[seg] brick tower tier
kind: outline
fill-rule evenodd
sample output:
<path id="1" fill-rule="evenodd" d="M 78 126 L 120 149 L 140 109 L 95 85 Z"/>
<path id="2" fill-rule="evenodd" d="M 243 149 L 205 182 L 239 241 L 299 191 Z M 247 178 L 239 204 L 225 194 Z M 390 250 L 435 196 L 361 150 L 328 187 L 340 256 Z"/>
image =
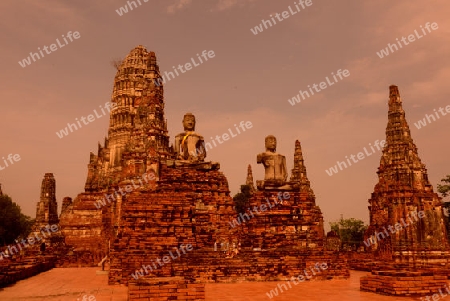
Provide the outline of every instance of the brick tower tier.
<path id="1" fill-rule="evenodd" d="M 117 200 L 123 192 L 117 192 L 122 184 L 133 179 L 139 179 L 147 172 L 151 171 L 158 177 L 159 160 L 169 157 L 169 139 L 164 111 L 163 84 L 156 85 L 154 81 L 160 78 L 159 69 L 154 52 L 149 52 L 142 46 L 137 46 L 118 64 L 111 99 L 105 109 L 110 111 L 110 121 L 108 131 L 108 137 L 104 139 L 104 145 L 98 144 L 97 154 L 90 153 L 87 178 L 85 184 L 85 192 L 78 195 L 73 201 L 66 199 L 60 218 L 62 230 L 66 239 L 66 244 L 88 252 L 97 260 L 99 256 L 108 253 L 112 230 L 112 220 L 116 215 Z"/>
<path id="2" fill-rule="evenodd" d="M 132 287 L 143 281 L 154 279 L 171 279 L 175 277 L 181 277 L 192 282 L 216 282 L 285 280 L 302 275 L 317 264 L 327 264 L 327 270 L 311 277 L 319 279 L 346 278 L 350 276 L 346 259 L 338 253 L 322 251 L 319 241 L 314 247 L 312 235 L 321 236 L 322 225 L 317 216 L 314 222 L 310 221 L 312 213 L 307 212 L 302 219 L 304 225 L 314 225 L 309 229 L 311 236 L 309 245 L 297 248 L 299 243 L 294 243 L 294 237 L 284 237 L 284 241 L 289 241 L 292 245 L 269 250 L 262 250 L 241 244 L 242 237 L 230 226 L 236 215 L 233 201 L 229 194 L 227 179 L 217 168 L 217 164 L 204 165 L 200 168 L 183 166 L 175 167 L 170 159 L 161 164 L 159 180 L 151 182 L 135 190 L 117 202 L 119 216 L 114 217 L 114 227 L 115 237 L 111 242 L 109 284 L 126 284 L 133 283 Z M 293 193 L 293 199 L 298 195 L 307 198 L 301 192 Z M 300 234 L 306 234 L 306 230 Z"/>
<path id="3" fill-rule="evenodd" d="M 289 184 L 290 188 L 276 189 L 260 189 L 253 193 L 248 205 L 248 212 L 240 214 L 237 218 L 242 224 L 242 245 L 256 249 L 269 249 L 284 248 L 288 247 L 298 249 L 312 249 L 323 250 L 324 238 L 323 217 L 320 208 L 316 205 L 315 196 L 311 187 L 307 174 L 300 142 L 295 141 L 294 163 Z"/>
<path id="4" fill-rule="evenodd" d="M 38 231 L 46 226 L 56 224 L 59 222 L 57 210 L 56 191 L 56 182 L 54 177 L 52 173 L 46 173 L 42 182 L 41 186 L 40 199 L 37 204 L 36 211 L 36 221 L 34 225 L 34 230 Z"/>
<path id="5" fill-rule="evenodd" d="M 113 279 L 122 277 L 129 266 L 126 260 L 122 262 L 112 254 L 118 254 L 127 238 L 131 228 L 136 236 L 142 235 L 139 241 L 144 242 L 150 226 L 153 236 L 162 247 L 150 248 L 150 244 L 137 246 L 141 255 L 148 252 L 148 260 L 163 249 L 169 249 L 179 242 L 190 243 L 197 249 L 207 245 L 212 246 L 219 237 L 224 237 L 225 224 L 234 213 L 234 204 L 229 194 L 228 183 L 224 175 L 220 172 L 218 163 L 204 162 L 197 164 L 184 164 L 177 161 L 173 149 L 170 145 L 164 109 L 163 84 L 158 81 L 160 77 L 155 53 L 147 51 L 143 46 L 138 46 L 129 53 L 120 64 L 116 73 L 111 101 L 110 122 L 107 136 L 103 145 L 99 144 L 97 155 L 91 153 L 84 193 L 79 194 L 73 201 L 66 199 L 61 217 L 61 226 L 67 244 L 82 252 L 88 251 L 93 259 L 98 260 L 98 254 L 106 254 L 111 251 L 111 262 L 117 271 L 123 263 L 123 274 L 111 272 Z M 136 208 L 142 211 L 146 219 L 142 219 Z"/>
<path id="6" fill-rule="evenodd" d="M 370 249 L 375 250 L 381 255 L 392 256 L 398 260 L 407 258 L 411 254 L 427 254 L 427 261 L 438 260 L 442 251 L 447 250 L 448 244 L 442 209 L 442 203 L 440 197 L 433 192 L 433 188 L 428 179 L 427 170 L 419 157 L 417 148 L 413 141 L 402 105 L 402 101 L 397 86 L 390 86 L 388 120 L 386 131 L 386 144 L 383 149 L 379 167 L 377 172 L 379 180 L 369 200 L 370 225 L 364 238 L 370 239 L 371 244 Z"/>
<path id="7" fill-rule="evenodd" d="M 218 169 L 216 164 L 204 165 L 200 168 L 190 167 L 174 167 L 171 160 L 161 164 L 159 180 L 139 188 L 122 198 L 118 205 L 120 214 L 115 218 L 114 229 L 117 237 L 111 243 L 111 258 L 110 283 L 127 283 L 133 273 L 144 265 L 152 266 L 152 262 L 156 262 L 157 258 L 169 256 L 170 262 L 162 265 L 157 264 L 150 275 L 159 277 L 180 276 L 185 276 L 186 269 L 182 266 L 192 258 L 187 254 L 177 255 L 176 250 L 180 250 L 181 246 L 190 244 L 195 251 L 207 248 L 212 250 L 216 241 L 223 241 L 228 240 L 228 222 L 235 214 L 233 201 L 229 194 L 228 183 L 225 177 Z M 173 258 L 169 252 L 177 258 Z"/>

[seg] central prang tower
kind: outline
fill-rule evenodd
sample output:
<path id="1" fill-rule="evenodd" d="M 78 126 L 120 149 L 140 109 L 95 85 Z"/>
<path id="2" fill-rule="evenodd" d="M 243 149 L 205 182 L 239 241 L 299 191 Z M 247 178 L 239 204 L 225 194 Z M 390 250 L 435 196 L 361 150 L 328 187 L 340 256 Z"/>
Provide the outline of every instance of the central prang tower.
<path id="1" fill-rule="evenodd" d="M 164 111 L 163 83 L 159 80 L 160 76 L 159 69 L 154 52 L 149 52 L 141 45 L 133 49 L 125 58 L 117 68 L 111 100 L 110 124 L 108 131 L 108 138 L 105 138 L 104 146 L 99 145 L 97 155 L 91 154 L 87 181 L 85 187 L 86 192 L 96 192 L 123 179 L 141 175 L 152 168 L 156 174 L 158 158 L 167 158 L 169 154 L 169 138 Z"/>
<path id="2" fill-rule="evenodd" d="M 190 244 L 198 251 L 206 247 L 213 248 L 214 244 L 228 239 L 228 221 L 233 217 L 235 212 L 226 177 L 220 170 L 220 163 L 204 161 L 206 155 L 203 137 L 195 133 L 195 115 L 188 113 L 183 118 L 184 132 L 176 136 L 174 142 L 175 147 L 170 146 L 164 110 L 163 84 L 154 52 L 149 52 L 141 45 L 132 50 L 118 65 L 110 105 L 110 123 L 104 145 L 99 145 L 97 154 L 91 153 L 84 193 L 79 194 L 73 202 L 67 199 L 61 217 L 61 225 L 66 244 L 90 254 L 95 264 L 108 254 L 111 266 L 109 277 L 110 283 L 128 283 L 131 274 L 143 264 L 149 264 L 162 254 Z M 181 261 L 154 268 L 154 276 L 179 276 L 185 274 L 185 268 L 176 266 Z"/>

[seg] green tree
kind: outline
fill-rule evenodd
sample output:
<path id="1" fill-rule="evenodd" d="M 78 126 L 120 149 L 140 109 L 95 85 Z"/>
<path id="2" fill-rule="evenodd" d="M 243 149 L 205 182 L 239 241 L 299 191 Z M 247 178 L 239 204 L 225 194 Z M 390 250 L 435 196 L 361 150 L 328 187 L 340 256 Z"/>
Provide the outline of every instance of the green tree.
<path id="1" fill-rule="evenodd" d="M 28 236 L 31 231 L 31 228 L 34 222 L 31 218 L 21 213 L 21 208 L 7 195 L 4 194 L 0 196 L 0 244 L 5 245 L 16 243 L 13 241 L 19 237 L 24 238 Z"/>
<path id="2" fill-rule="evenodd" d="M 441 183 L 443 184 L 437 184 L 437 189 L 440 194 L 444 197 L 448 196 L 450 193 L 450 175 L 447 175 L 446 178 L 441 179 Z"/>
<path id="3" fill-rule="evenodd" d="M 444 198 L 450 195 L 450 175 L 448 175 L 444 178 L 440 180 L 442 184 L 437 184 L 437 189 L 438 191 Z M 446 225 L 447 235 L 447 236 L 450 241 L 450 201 L 444 201 L 443 204 L 443 210 L 445 225 Z"/>
<path id="4" fill-rule="evenodd" d="M 364 236 L 365 230 L 366 232 L 367 227 L 362 220 L 358 220 L 354 218 L 346 219 L 341 218 L 338 222 L 330 222 L 331 230 L 335 231 L 339 236 L 341 240 L 343 248 L 348 247 L 355 249 L 360 246 L 363 242 Z"/>
<path id="5" fill-rule="evenodd" d="M 248 185 L 241 185 L 241 189 L 240 187 L 241 192 L 237 193 L 233 198 L 234 203 L 235 203 L 236 210 L 238 213 L 245 213 L 245 212 L 247 208 L 248 202 L 251 196 L 251 187 Z"/>

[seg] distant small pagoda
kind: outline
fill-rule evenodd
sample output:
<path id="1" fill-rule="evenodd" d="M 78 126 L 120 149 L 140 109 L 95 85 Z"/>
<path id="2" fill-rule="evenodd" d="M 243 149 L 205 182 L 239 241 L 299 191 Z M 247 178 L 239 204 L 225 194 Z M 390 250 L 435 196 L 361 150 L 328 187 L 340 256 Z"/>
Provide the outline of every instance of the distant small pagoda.
<path id="1" fill-rule="evenodd" d="M 58 215 L 57 211 L 56 190 L 56 182 L 53 173 L 45 173 L 43 181 L 42 179 L 40 198 L 36 208 L 36 221 L 34 225 L 35 231 L 39 231 L 39 229 L 59 223 Z"/>

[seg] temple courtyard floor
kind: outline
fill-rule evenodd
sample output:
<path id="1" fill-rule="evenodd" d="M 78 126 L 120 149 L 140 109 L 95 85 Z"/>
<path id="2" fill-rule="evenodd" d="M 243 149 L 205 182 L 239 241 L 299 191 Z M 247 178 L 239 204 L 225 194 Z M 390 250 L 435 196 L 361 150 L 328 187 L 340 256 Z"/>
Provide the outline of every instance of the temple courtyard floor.
<path id="1" fill-rule="evenodd" d="M 127 286 L 107 286 L 107 274 L 97 274 L 98 268 L 56 268 L 19 282 L 12 286 L 0 289 L 0 301 L 20 301 L 24 300 L 43 301 L 127 301 Z M 350 279 L 344 280 L 318 281 L 304 282 L 297 285 L 292 284 L 290 289 L 288 285 L 286 290 L 282 292 L 278 291 L 278 296 L 269 297 L 267 293 L 276 288 L 278 284 L 286 284 L 286 282 L 256 282 L 221 284 L 206 284 L 206 301 L 263 301 L 272 300 L 283 301 L 302 300 L 313 301 L 317 300 L 338 301 L 390 301 L 399 300 L 403 301 L 420 300 L 419 298 L 384 296 L 366 292 L 360 292 L 359 287 L 359 278 L 368 273 L 352 271 Z"/>

